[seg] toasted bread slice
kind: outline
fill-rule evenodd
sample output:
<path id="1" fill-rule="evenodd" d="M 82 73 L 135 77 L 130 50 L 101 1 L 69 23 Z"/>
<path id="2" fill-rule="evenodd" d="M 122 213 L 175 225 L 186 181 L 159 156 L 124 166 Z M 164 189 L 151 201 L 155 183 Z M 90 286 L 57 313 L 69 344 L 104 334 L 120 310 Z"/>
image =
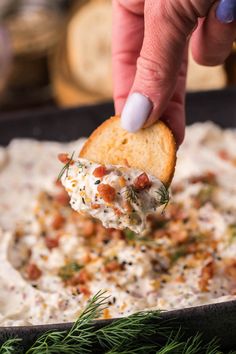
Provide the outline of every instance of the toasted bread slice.
<path id="1" fill-rule="evenodd" d="M 140 169 L 160 179 L 165 185 L 169 185 L 172 179 L 174 173 L 176 160 L 176 145 L 174 137 L 170 130 L 163 122 L 159 121 L 150 127 L 141 130 L 136 133 L 129 133 L 120 126 L 120 117 L 113 117 L 107 120 L 94 131 L 84 145 L 80 153 L 80 157 L 102 164 L 125 165 Z"/>

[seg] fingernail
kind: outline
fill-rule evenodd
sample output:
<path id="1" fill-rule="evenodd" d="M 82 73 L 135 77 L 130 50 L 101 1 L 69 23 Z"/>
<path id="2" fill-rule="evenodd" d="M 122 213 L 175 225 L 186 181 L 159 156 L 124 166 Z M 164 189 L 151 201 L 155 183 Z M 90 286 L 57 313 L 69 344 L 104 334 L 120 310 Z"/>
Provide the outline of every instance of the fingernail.
<path id="1" fill-rule="evenodd" d="M 230 23 L 236 20 L 236 0 L 221 0 L 217 8 L 216 12 L 216 16 L 220 22 L 225 23 Z"/>
<path id="2" fill-rule="evenodd" d="M 152 109 L 152 104 L 150 100 L 146 97 L 143 95 L 139 93 L 132 93 L 128 98 L 122 112 L 121 117 L 121 124 L 122 128 L 130 132 L 135 132 L 142 128 L 142 127 L 146 121 L 149 116 Z"/>

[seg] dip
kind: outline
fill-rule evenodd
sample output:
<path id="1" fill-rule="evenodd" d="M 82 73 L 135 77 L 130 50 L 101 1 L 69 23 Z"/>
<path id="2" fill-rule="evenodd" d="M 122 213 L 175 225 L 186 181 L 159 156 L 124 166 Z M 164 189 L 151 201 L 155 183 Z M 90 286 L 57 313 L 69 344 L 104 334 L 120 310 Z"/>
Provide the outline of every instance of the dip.
<path id="1" fill-rule="evenodd" d="M 75 160 L 67 158 L 68 160 L 67 165 L 62 172 L 61 181 L 71 198 L 70 203 L 74 210 L 87 213 L 103 222 L 101 223 L 107 228 L 123 229 L 128 228 L 137 233 L 143 232 L 147 226 L 146 220 L 148 215 L 155 212 L 160 206 L 168 203 L 169 199 L 169 194 L 167 188 L 160 180 L 137 169 L 121 166 L 108 165 L 104 166 L 80 158 Z M 61 155 L 61 158 L 66 157 Z"/>

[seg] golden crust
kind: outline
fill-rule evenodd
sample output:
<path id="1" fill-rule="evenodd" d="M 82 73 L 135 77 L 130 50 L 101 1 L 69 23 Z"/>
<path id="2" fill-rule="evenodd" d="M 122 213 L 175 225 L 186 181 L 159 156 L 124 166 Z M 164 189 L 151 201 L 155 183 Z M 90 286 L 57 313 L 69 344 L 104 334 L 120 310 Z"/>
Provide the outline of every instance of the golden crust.
<path id="1" fill-rule="evenodd" d="M 97 163 L 105 164 L 115 164 L 126 165 L 140 169 L 158 178 L 167 185 L 171 183 L 174 173 L 176 161 L 176 145 L 175 140 L 171 131 L 163 122 L 159 121 L 150 127 L 141 130 L 136 133 L 130 133 L 123 129 L 120 124 L 120 118 L 116 116 L 107 120 L 94 131 L 84 145 L 80 153 L 80 158 L 85 158 Z"/>

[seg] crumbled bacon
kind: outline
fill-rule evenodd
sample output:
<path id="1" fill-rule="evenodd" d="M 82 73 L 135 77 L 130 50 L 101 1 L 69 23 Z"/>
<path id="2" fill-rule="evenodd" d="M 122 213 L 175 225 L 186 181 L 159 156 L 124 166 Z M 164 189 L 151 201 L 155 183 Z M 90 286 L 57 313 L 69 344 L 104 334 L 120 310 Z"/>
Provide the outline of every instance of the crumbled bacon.
<path id="1" fill-rule="evenodd" d="M 223 149 L 222 149 L 218 151 L 218 155 L 221 159 L 226 160 L 226 161 L 230 159 L 230 157 L 227 151 Z"/>
<path id="2" fill-rule="evenodd" d="M 225 268 L 225 273 L 229 276 L 235 279 L 236 281 L 236 260 L 234 259 L 230 259 L 228 260 L 227 260 Z"/>
<path id="3" fill-rule="evenodd" d="M 81 224 L 81 232 L 83 236 L 88 237 L 92 236 L 95 232 L 96 228 L 95 223 L 90 219 L 86 219 L 88 220 L 84 220 Z"/>
<path id="4" fill-rule="evenodd" d="M 86 284 L 90 279 L 91 281 L 91 276 L 85 269 L 81 269 L 80 272 L 76 274 L 66 282 L 67 285 L 76 286 L 80 284 Z"/>
<path id="5" fill-rule="evenodd" d="M 54 198 L 54 200 L 58 203 L 63 206 L 65 206 L 69 205 L 69 201 L 70 199 L 68 194 L 67 194 L 65 190 L 61 190 L 60 193 L 56 194 Z"/>
<path id="6" fill-rule="evenodd" d="M 151 184 L 151 180 L 150 182 L 148 175 L 144 172 L 135 179 L 133 185 L 136 190 L 142 190 L 148 188 L 150 188 Z"/>
<path id="7" fill-rule="evenodd" d="M 99 209 L 100 208 L 100 204 L 94 203 L 92 203 L 91 206 L 92 209 Z"/>
<path id="8" fill-rule="evenodd" d="M 201 291 L 206 292 L 210 289 L 208 289 L 209 284 L 209 280 L 213 277 L 215 269 L 214 262 L 215 261 L 211 260 L 202 268 L 199 283 L 199 287 Z"/>
<path id="9" fill-rule="evenodd" d="M 34 281 L 32 280 L 37 280 L 41 277 L 42 273 L 42 271 L 38 268 L 36 264 L 32 263 L 30 265 L 29 263 L 26 269 L 26 272 L 28 279 Z"/>
<path id="10" fill-rule="evenodd" d="M 133 209 L 131 204 L 128 200 L 124 200 L 123 203 L 124 209 L 129 213 L 131 213 Z"/>
<path id="11" fill-rule="evenodd" d="M 59 239 L 57 238 L 46 237 L 45 240 L 46 247 L 50 250 L 54 248 L 57 248 L 59 245 Z"/>
<path id="12" fill-rule="evenodd" d="M 65 222 L 65 218 L 59 213 L 57 213 L 54 217 L 52 223 L 52 228 L 55 230 L 57 230 L 61 228 Z"/>
<path id="13" fill-rule="evenodd" d="M 105 202 L 109 203 L 113 202 L 116 196 L 116 192 L 115 189 L 108 184 L 99 184 L 97 188 L 98 192 Z"/>
<path id="14" fill-rule="evenodd" d="M 112 261 L 107 262 L 104 267 L 104 269 L 105 271 L 111 273 L 109 272 L 118 271 L 122 269 L 122 265 L 117 262 L 119 261 L 114 260 L 110 260 Z"/>
<path id="15" fill-rule="evenodd" d="M 116 207 L 113 208 L 114 213 L 118 216 L 121 216 L 122 215 L 122 211 L 120 209 Z"/>
<path id="16" fill-rule="evenodd" d="M 70 161 L 70 157 L 69 157 L 68 153 L 62 153 L 58 154 L 58 157 L 59 161 L 65 164 L 69 162 Z"/>
<path id="17" fill-rule="evenodd" d="M 210 184 L 215 184 L 216 182 L 216 174 L 210 171 L 198 176 L 193 176 L 189 178 L 189 182 L 193 184 L 199 183 L 200 182 Z"/>
<path id="18" fill-rule="evenodd" d="M 78 288 L 79 293 L 81 293 L 88 297 L 89 295 L 90 297 L 91 293 L 89 289 L 86 285 L 80 285 Z"/>
<path id="19" fill-rule="evenodd" d="M 97 178 L 101 178 L 105 176 L 107 173 L 108 172 L 105 166 L 100 166 L 94 169 L 96 170 L 93 171 L 93 175 Z"/>

